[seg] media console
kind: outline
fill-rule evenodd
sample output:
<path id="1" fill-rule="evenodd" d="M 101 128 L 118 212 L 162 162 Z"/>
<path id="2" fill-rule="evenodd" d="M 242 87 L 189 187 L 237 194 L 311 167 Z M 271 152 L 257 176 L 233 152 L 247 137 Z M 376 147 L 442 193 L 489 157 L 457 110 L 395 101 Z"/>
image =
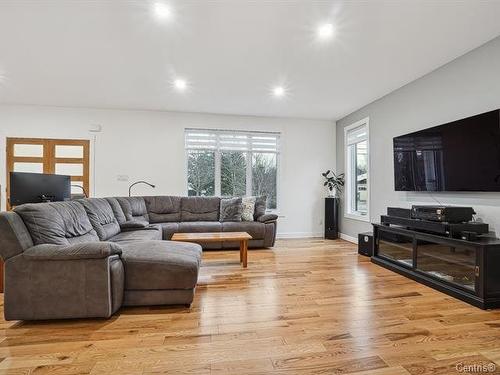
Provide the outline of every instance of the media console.
<path id="1" fill-rule="evenodd" d="M 483 309 L 500 308 L 500 239 L 489 237 L 479 237 L 470 241 L 427 233 L 387 224 L 373 224 L 374 245 L 372 262 L 422 283 L 428 286 Z"/>

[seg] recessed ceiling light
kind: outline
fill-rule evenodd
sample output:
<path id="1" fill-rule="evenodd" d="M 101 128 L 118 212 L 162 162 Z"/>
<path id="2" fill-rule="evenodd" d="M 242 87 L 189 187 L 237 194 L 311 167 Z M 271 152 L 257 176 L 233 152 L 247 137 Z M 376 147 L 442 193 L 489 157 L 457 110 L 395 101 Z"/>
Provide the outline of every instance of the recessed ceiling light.
<path id="1" fill-rule="evenodd" d="M 154 5 L 154 12 L 157 17 L 161 19 L 165 19 L 170 17 L 171 15 L 171 9 L 165 4 L 161 2 L 156 2 Z"/>
<path id="2" fill-rule="evenodd" d="M 333 24 L 329 23 L 328 23 L 320 25 L 317 29 L 317 36 L 321 39 L 328 39 L 332 37 L 334 33 L 334 28 Z"/>
<path id="3" fill-rule="evenodd" d="M 187 82 L 183 79 L 176 79 L 174 82 L 174 84 L 175 88 L 181 91 L 184 91 L 187 87 Z"/>
<path id="4" fill-rule="evenodd" d="M 273 95 L 276 97 L 280 97 L 284 96 L 285 92 L 285 91 L 284 87 L 280 86 L 278 86 L 273 89 Z"/>

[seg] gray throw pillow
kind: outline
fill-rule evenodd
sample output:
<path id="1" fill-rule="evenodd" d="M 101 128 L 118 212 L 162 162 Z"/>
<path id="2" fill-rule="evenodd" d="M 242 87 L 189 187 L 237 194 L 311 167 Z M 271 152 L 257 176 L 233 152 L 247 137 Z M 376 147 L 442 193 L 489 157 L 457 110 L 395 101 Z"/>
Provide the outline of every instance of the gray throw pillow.
<path id="1" fill-rule="evenodd" d="M 243 197 L 242 200 L 242 213 L 241 217 L 242 221 L 254 221 L 254 217 L 255 205 L 256 197 Z"/>
<path id="2" fill-rule="evenodd" d="M 267 203 L 267 196 L 260 196 L 256 197 L 254 216 L 254 220 L 258 220 L 256 219 L 266 213 Z"/>
<path id="3" fill-rule="evenodd" d="M 234 221 L 233 222 L 241 221 L 242 209 L 242 198 L 222 198 L 220 202 L 220 222 Z"/>

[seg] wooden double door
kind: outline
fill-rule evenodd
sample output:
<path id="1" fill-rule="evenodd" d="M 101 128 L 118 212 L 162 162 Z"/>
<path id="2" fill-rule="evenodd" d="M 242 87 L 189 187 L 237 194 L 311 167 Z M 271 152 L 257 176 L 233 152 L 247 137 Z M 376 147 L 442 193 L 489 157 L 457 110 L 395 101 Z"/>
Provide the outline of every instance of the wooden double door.
<path id="1" fill-rule="evenodd" d="M 27 138 L 7 138 L 6 143 L 7 159 L 7 209 L 11 208 L 9 203 L 10 189 L 9 172 L 28 172 L 67 175 L 71 175 L 72 191 L 73 194 L 81 194 L 83 189 L 88 195 L 89 191 L 89 164 L 90 144 L 89 140 L 59 139 Z"/>

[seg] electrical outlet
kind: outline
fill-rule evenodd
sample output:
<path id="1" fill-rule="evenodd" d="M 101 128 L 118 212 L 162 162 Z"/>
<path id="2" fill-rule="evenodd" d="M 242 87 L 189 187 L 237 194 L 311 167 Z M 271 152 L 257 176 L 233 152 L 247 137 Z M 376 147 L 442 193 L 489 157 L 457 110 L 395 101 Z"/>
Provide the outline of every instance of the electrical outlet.
<path id="1" fill-rule="evenodd" d="M 127 175 L 117 175 L 117 179 L 118 181 L 127 182 L 129 181 L 129 176 Z"/>

